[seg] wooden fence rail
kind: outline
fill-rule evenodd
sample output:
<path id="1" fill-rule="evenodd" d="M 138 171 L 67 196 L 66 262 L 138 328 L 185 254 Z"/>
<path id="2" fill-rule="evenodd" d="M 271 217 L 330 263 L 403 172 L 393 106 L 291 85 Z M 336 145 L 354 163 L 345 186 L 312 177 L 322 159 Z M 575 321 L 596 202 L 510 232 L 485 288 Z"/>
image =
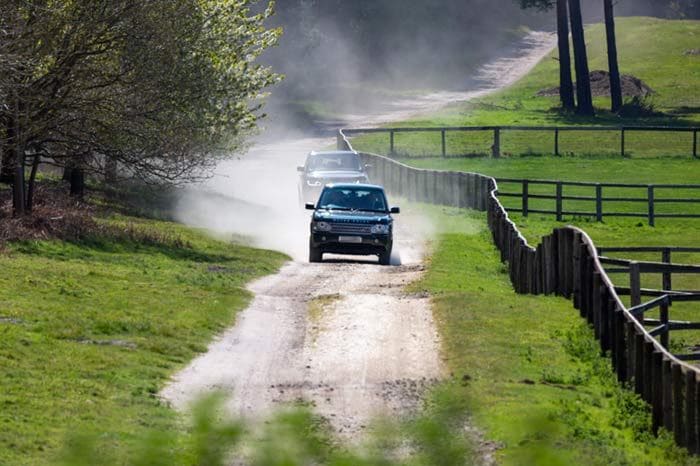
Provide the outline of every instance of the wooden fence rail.
<path id="1" fill-rule="evenodd" d="M 508 267 L 511 282 L 518 293 L 553 294 L 571 298 L 575 307 L 592 326 L 602 352 L 610 354 L 611 362 L 619 381 L 629 383 L 640 396 L 651 405 L 654 432 L 663 427 L 673 433 L 676 442 L 694 454 L 700 453 L 700 384 L 698 368 L 684 361 L 693 355 L 674 355 L 667 348 L 666 336 L 671 329 L 698 324 L 673 321 L 665 316 L 655 322 L 640 317 L 649 307 L 677 301 L 700 301 L 700 294 L 675 295 L 665 294 L 644 308 L 626 307 L 604 268 L 595 245 L 583 230 L 573 227 L 555 228 L 552 233 L 543 237 L 537 248 L 531 247 L 511 219 L 497 196 L 498 188 L 496 179 L 479 174 L 416 169 L 379 155 L 361 153 L 362 160 L 373 165 L 371 176 L 391 193 L 414 201 L 470 208 L 487 212 L 488 224 L 494 241 Z M 342 129 L 338 136 L 338 149 L 353 149 Z"/>
<path id="2" fill-rule="evenodd" d="M 561 136 L 565 133 L 576 133 L 597 132 L 614 133 L 619 135 L 619 154 L 624 157 L 628 155 L 628 133 L 651 133 L 686 134 L 690 136 L 688 143 L 688 151 L 694 157 L 698 158 L 698 135 L 700 127 L 639 126 L 491 126 L 461 126 L 457 127 L 409 127 L 343 129 L 338 141 L 338 148 L 343 144 L 341 138 L 347 140 L 349 136 L 361 134 L 371 134 L 384 133 L 388 135 L 388 155 L 396 155 L 395 134 L 420 133 L 440 133 L 440 155 L 445 158 L 448 152 L 447 147 L 447 133 L 486 132 L 491 134 L 492 143 L 490 148 L 491 156 L 497 158 L 501 156 L 502 138 L 509 132 L 544 132 L 551 133 L 551 153 L 560 157 L 562 150 Z"/>
<path id="3" fill-rule="evenodd" d="M 532 213 L 556 215 L 557 221 L 561 221 L 564 215 L 594 218 L 601 223 L 605 217 L 633 217 L 646 218 L 650 226 L 654 226 L 657 218 L 700 218 L 700 208 L 696 213 L 682 212 L 659 213 L 658 205 L 700 204 L 700 184 L 633 184 L 611 183 L 571 182 L 566 181 L 495 178 L 499 184 L 516 184 L 522 187 L 519 192 L 497 192 L 500 198 L 520 198 L 521 207 L 505 207 L 508 212 L 521 212 L 524 217 Z M 636 205 L 645 204 L 643 212 L 604 211 L 604 204 L 615 203 L 619 210 L 621 205 L 628 204 Z M 565 208 L 564 201 L 573 201 L 593 204 L 592 210 L 573 210 Z M 554 202 L 554 209 L 532 209 L 530 200 L 549 200 Z M 566 195 L 563 190 L 567 187 L 575 187 L 580 190 L 588 188 L 593 191 L 588 195 L 575 194 Z M 556 188 L 552 194 L 533 194 L 533 187 L 550 186 Z M 673 191 L 680 189 L 697 193 L 697 197 L 672 197 Z M 604 195 L 604 190 L 609 191 L 612 187 L 617 192 L 613 195 Z M 642 198 L 633 193 L 642 189 L 646 191 Z M 633 194 L 618 194 L 625 191 Z M 670 193 L 661 196 L 662 193 Z"/>

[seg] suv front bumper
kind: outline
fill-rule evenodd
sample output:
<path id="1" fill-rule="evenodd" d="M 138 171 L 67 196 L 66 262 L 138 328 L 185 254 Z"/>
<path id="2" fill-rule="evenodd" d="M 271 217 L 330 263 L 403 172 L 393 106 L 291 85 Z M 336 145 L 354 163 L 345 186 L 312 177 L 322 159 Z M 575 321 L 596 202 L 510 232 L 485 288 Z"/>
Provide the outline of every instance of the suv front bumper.
<path id="1" fill-rule="evenodd" d="M 393 245 L 393 240 L 392 235 L 385 234 L 361 235 L 341 235 L 334 233 L 316 232 L 311 234 L 310 241 L 312 247 L 317 248 L 324 252 L 341 254 L 360 255 L 371 255 L 383 253 L 391 250 Z"/>

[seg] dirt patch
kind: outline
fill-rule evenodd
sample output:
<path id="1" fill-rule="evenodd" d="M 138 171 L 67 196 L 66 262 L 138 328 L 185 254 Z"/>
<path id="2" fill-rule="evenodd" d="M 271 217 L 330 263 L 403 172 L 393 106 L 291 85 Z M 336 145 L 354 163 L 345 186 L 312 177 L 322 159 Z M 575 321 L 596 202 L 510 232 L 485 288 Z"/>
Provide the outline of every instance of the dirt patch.
<path id="1" fill-rule="evenodd" d="M 622 74 L 621 77 L 621 83 L 623 96 L 628 97 L 645 97 L 654 93 L 650 87 L 640 79 L 634 76 Z M 595 70 L 590 73 L 591 89 L 593 96 L 601 97 L 610 95 L 610 80 L 608 72 L 603 70 Z M 537 93 L 538 96 L 546 96 L 550 97 L 559 95 L 559 87 L 555 87 L 542 90 Z"/>

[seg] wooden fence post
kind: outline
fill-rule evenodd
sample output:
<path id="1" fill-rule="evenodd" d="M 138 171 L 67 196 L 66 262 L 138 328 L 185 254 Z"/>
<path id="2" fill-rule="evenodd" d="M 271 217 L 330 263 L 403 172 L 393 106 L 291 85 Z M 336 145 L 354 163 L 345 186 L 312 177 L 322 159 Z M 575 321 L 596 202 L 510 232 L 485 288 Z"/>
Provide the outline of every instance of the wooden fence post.
<path id="1" fill-rule="evenodd" d="M 581 255 L 581 251 L 584 246 L 582 242 L 581 233 L 578 231 L 574 231 L 572 257 L 573 287 L 572 291 L 574 308 L 580 310 L 581 304 L 581 268 L 580 263 Z"/>
<path id="2" fill-rule="evenodd" d="M 673 400 L 673 428 L 674 438 L 677 444 L 681 446 L 685 446 L 685 435 L 683 410 L 684 406 L 683 394 L 684 382 L 681 364 L 674 363 L 676 364 L 672 364 L 672 378 Z"/>
<path id="3" fill-rule="evenodd" d="M 668 432 L 673 432 L 673 396 L 672 373 L 672 362 L 664 357 L 662 367 L 663 404 L 663 425 Z"/>
<path id="4" fill-rule="evenodd" d="M 639 263 L 635 261 L 631 261 L 629 264 L 630 282 L 630 286 L 631 306 L 633 307 L 637 306 L 641 304 L 641 285 L 640 268 Z"/>
<path id="5" fill-rule="evenodd" d="M 443 158 L 446 157 L 446 131 L 447 130 L 443 129 L 441 131 L 441 153 Z"/>
<path id="6" fill-rule="evenodd" d="M 555 128 L 554 133 L 555 138 L 554 151 L 555 156 L 559 156 L 560 155 L 559 150 L 559 128 Z"/>
<path id="7" fill-rule="evenodd" d="M 501 151 L 500 150 L 500 128 L 494 128 L 493 140 L 492 153 L 492 157 L 495 158 L 500 158 Z"/>
<path id="8" fill-rule="evenodd" d="M 644 399 L 651 404 L 653 403 L 653 363 L 654 343 L 645 340 L 644 345 Z"/>
<path id="9" fill-rule="evenodd" d="M 601 284 L 602 282 L 600 272 L 593 270 L 592 291 L 592 302 L 593 326 L 595 338 L 600 340 L 602 336 L 602 316 L 600 294 L 601 296 Z"/>
<path id="10" fill-rule="evenodd" d="M 595 188 L 596 192 L 596 219 L 599 223 L 603 221 L 602 192 L 602 187 L 600 183 L 597 183 Z"/>
<path id="11" fill-rule="evenodd" d="M 693 132 L 693 157 L 696 158 L 698 157 L 698 149 L 697 151 L 698 145 L 698 131 L 696 128 Z"/>
<path id="12" fill-rule="evenodd" d="M 654 434 L 658 435 L 659 428 L 663 425 L 663 418 L 664 414 L 663 409 L 663 353 L 654 350 L 652 365 L 652 429 Z"/>
<path id="13" fill-rule="evenodd" d="M 561 181 L 557 181 L 556 186 L 556 219 L 558 222 L 562 222 L 562 207 L 563 203 L 562 196 L 563 186 Z"/>
<path id="14" fill-rule="evenodd" d="M 565 231 L 565 243 L 566 265 L 566 297 L 571 298 L 573 291 L 574 287 L 573 282 L 573 271 L 574 263 L 573 258 L 574 236 L 574 230 L 568 227 Z"/>
<path id="15" fill-rule="evenodd" d="M 616 369 L 619 382 L 624 382 L 628 380 L 628 363 L 627 352 L 629 351 L 625 336 L 625 326 L 626 320 L 624 312 L 615 305 L 614 311 L 615 319 L 615 330 L 617 349 Z"/>
<path id="16" fill-rule="evenodd" d="M 691 454 L 697 453 L 697 440 L 698 434 L 696 414 L 696 408 L 697 386 L 696 374 L 694 370 L 688 370 L 685 375 L 685 432 L 686 436 L 685 441 L 685 446 L 687 447 Z"/>
<path id="17" fill-rule="evenodd" d="M 625 329 L 627 345 L 627 369 L 627 382 L 632 382 L 636 377 L 636 347 L 636 341 L 635 337 L 636 333 L 635 327 L 633 322 L 629 321 L 625 321 Z"/>
<path id="18" fill-rule="evenodd" d="M 665 271 L 662 275 L 662 290 L 672 291 L 672 275 L 670 271 Z M 664 248 L 662 251 L 662 262 L 669 264 L 671 263 L 671 252 L 670 248 Z"/>
<path id="19" fill-rule="evenodd" d="M 668 299 L 661 304 L 660 309 L 660 323 L 665 326 L 664 332 L 660 334 L 660 342 L 663 347 L 667 349 L 669 348 L 669 344 L 670 330 L 668 326 L 669 324 L 669 309 Z"/>
<path id="20" fill-rule="evenodd" d="M 625 157 L 625 130 L 623 127 L 621 130 L 621 156 L 624 157 Z"/>
<path id="21" fill-rule="evenodd" d="M 526 178 L 522 182 L 522 215 L 526 217 L 528 216 L 529 206 L 529 182 Z"/>
<path id="22" fill-rule="evenodd" d="M 601 321 L 601 350 L 603 354 L 609 351 L 612 353 L 614 348 L 614 344 L 613 340 L 615 335 L 613 331 L 613 310 L 611 309 L 608 297 L 608 290 L 601 276 L 600 283 L 600 294 L 597 299 L 600 301 L 600 307 L 601 313 L 600 317 Z"/>
<path id="23" fill-rule="evenodd" d="M 634 347 L 635 353 L 635 390 L 643 399 L 645 394 L 644 389 L 644 380 L 646 376 L 644 368 L 644 362 L 645 342 L 644 335 L 635 332 L 635 343 Z"/>
<path id="24" fill-rule="evenodd" d="M 647 188 L 648 194 L 648 223 L 651 227 L 655 225 L 655 220 L 654 205 L 655 201 L 654 196 L 654 186 L 649 184 Z"/>

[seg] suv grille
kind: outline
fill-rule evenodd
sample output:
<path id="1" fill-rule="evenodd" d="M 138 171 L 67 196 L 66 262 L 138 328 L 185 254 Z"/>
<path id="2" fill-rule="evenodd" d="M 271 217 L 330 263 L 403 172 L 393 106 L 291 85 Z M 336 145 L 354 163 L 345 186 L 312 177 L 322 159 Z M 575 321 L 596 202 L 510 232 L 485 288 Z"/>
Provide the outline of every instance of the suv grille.
<path id="1" fill-rule="evenodd" d="M 342 224 L 332 223 L 331 226 L 331 230 L 333 233 L 346 234 L 371 234 L 371 225 L 365 224 L 358 224 L 346 223 Z"/>

